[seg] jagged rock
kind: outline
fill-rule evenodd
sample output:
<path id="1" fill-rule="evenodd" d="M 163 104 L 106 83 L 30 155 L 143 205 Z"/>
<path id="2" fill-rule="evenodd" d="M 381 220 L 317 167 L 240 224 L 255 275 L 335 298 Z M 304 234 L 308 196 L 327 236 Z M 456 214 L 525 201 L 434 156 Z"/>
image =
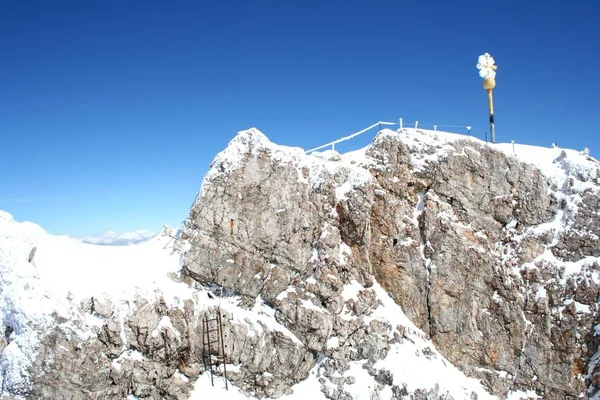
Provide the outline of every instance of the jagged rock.
<path id="1" fill-rule="evenodd" d="M 445 356 L 466 373 L 484 380 L 494 393 L 504 395 L 508 387 L 534 389 L 553 400 L 585 392 L 582 367 L 592 354 L 585 344 L 592 340 L 598 287 L 589 280 L 570 289 L 552 283 L 566 275 L 559 263 L 598 256 L 598 189 L 583 192 L 577 209 L 564 209 L 572 197 L 535 166 L 472 140 L 437 141 L 413 134 L 381 133 L 366 152 L 366 161 L 352 169 L 339 160 L 322 159 L 331 166 L 307 165 L 305 156 L 291 151 L 286 158 L 259 133 L 248 131 L 233 140 L 244 144 L 234 160 L 229 153 L 216 158 L 213 168 L 222 172 L 207 176 L 183 233 L 191 245 L 186 255 L 197 262 L 185 264 L 190 276 L 201 282 L 220 281 L 225 287 L 250 297 L 260 296 L 277 307 L 276 319 L 295 333 L 312 350 L 326 352 L 337 359 L 383 358 L 389 341 L 371 326 L 339 319 L 341 288 L 352 280 L 367 284 L 372 274 L 419 327 L 426 331 Z M 560 210 L 573 222 L 563 232 L 535 230 L 554 221 Z M 366 301 L 348 300 L 344 308 L 356 316 L 366 315 L 373 306 Z M 567 153 L 554 159 L 558 168 L 569 169 Z M 548 248 L 560 259 L 557 265 L 547 261 L 544 255 Z M 571 300 L 589 307 L 589 314 L 578 313 Z M 436 398 L 442 395 L 428 390 L 414 398 Z M 333 336 L 342 345 L 329 349 L 324 344 Z M 583 173 L 573 179 L 592 179 Z M 558 316 L 554 310 L 563 307 Z"/>
<path id="2" fill-rule="evenodd" d="M 35 245 L 31 250 L 28 256 L 28 260 L 27 261 L 31 263 L 32 262 L 33 262 L 37 249 L 37 248 Z"/>
<path id="3" fill-rule="evenodd" d="M 477 398 L 475 391 L 452 392 L 436 384 L 416 386 L 384 362 L 410 348 L 411 359 L 446 367 L 449 361 L 466 374 L 481 380 L 490 392 L 502 398 L 511 390 L 532 390 L 547 400 L 585 397 L 599 391 L 600 370 L 598 292 L 600 233 L 600 168 L 589 155 L 555 148 L 548 164 L 541 169 L 496 146 L 414 130 L 382 131 L 367 150 L 347 156 L 331 152 L 307 156 L 303 150 L 277 147 L 256 129 L 242 132 L 215 159 L 181 232 L 173 236 L 166 227 L 162 233 L 173 238 L 173 250 L 183 252 L 181 272 L 171 272 L 169 276 L 194 288 L 194 294 L 170 303 L 158 292 L 127 300 L 87 297 L 66 314 L 52 313 L 53 323 L 37 327 L 16 326 L 6 317 L 0 339 L 0 356 L 17 334 L 37 329 L 36 356 L 27 372 L 33 379 L 1 386 L 13 395 L 44 399 L 125 398 L 131 394 L 142 398 L 186 399 L 200 375 L 206 373 L 203 360 L 220 352 L 204 342 L 207 320 L 218 314 L 224 323 L 223 344 L 227 363 L 236 366 L 227 373 L 230 381 L 248 395 L 276 398 L 292 392 L 294 385 L 313 373 L 326 399 L 352 399 L 354 386 L 365 379 L 370 381 L 369 399 L 432 399 Z M 236 304 L 235 311 L 217 308 L 216 293 Z M 18 259 L 32 261 L 31 242 Z"/>

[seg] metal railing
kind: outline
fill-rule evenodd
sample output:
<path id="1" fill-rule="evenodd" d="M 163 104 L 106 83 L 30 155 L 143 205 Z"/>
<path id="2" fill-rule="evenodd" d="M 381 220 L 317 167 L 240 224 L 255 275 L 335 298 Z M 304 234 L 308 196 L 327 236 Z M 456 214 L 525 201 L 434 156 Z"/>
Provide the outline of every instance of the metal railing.
<path id="1" fill-rule="evenodd" d="M 366 132 L 371 129 L 378 126 L 380 127 L 383 125 L 390 126 L 397 125 L 396 123 L 380 121 L 362 130 L 345 137 L 336 140 L 318 147 L 305 151 L 309 153 L 331 146 L 332 150 L 335 150 L 335 144 L 337 144 L 351 139 L 361 134 Z"/>
<path id="2" fill-rule="evenodd" d="M 480 133 L 484 133 L 487 142 L 487 133 L 479 129 L 475 129 L 468 125 L 447 125 L 423 123 L 415 120 L 414 124 L 405 124 L 403 118 L 400 118 L 398 123 L 382 121 L 373 124 L 366 128 L 352 134 L 333 141 L 306 151 L 307 154 L 326 148 L 331 147 L 332 150 L 335 150 L 335 145 L 342 142 L 352 139 L 376 127 L 379 127 L 379 132 L 383 126 L 399 126 L 399 129 L 412 128 L 417 129 L 427 127 L 432 127 L 434 132 L 441 128 L 449 128 L 456 129 L 460 128 L 464 129 L 464 134 L 471 136 L 472 132 Z M 454 133 L 463 134 L 460 132 L 451 132 Z"/>

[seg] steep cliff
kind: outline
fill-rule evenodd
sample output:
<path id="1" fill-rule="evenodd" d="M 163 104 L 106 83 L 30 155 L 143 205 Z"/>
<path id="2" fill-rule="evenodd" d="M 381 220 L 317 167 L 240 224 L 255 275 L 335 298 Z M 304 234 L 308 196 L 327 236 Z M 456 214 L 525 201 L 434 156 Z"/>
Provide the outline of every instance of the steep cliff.
<path id="1" fill-rule="evenodd" d="M 368 148 L 342 156 L 332 151 L 306 156 L 302 150 L 278 147 L 255 129 L 240 133 L 214 161 L 184 227 L 184 236 L 190 244 L 184 269 L 189 276 L 202 283 L 216 282 L 251 299 L 259 297 L 274 308 L 277 321 L 291 330 L 312 352 L 320 352 L 334 360 L 373 360 L 384 358 L 386 354 L 354 337 L 356 329 L 344 319 L 344 310 L 353 308 L 355 300 L 343 296 L 344 289 L 354 281 L 368 289 L 379 283 L 417 326 L 429 336 L 439 351 L 468 375 L 479 378 L 494 394 L 502 396 L 514 389 L 533 390 L 546 399 L 576 398 L 595 389 L 595 365 L 589 362 L 597 347 L 593 332 L 597 321 L 599 233 L 598 192 L 600 165 L 589 156 L 570 150 L 487 144 L 464 136 L 414 130 L 382 131 Z M 327 343 L 341 343 L 332 349 Z"/>
<path id="2" fill-rule="evenodd" d="M 308 155 L 301 149 L 275 145 L 256 129 L 240 132 L 214 160 L 181 231 L 168 230 L 144 244 L 120 248 L 94 246 L 50 235 L 31 223 L 19 223 L 0 211 L 0 319 L 4 333 L 0 338 L 0 398 L 86 399 L 161 398 L 174 399 L 205 398 L 209 388 L 203 364 L 205 326 L 201 322 L 219 309 L 223 312 L 227 375 L 238 391 L 257 397 L 351 399 L 555 399 L 598 398 L 598 306 L 600 163 L 583 153 L 555 148 L 485 144 L 475 138 L 423 130 L 381 131 L 366 149 L 340 155 L 332 150 Z"/>

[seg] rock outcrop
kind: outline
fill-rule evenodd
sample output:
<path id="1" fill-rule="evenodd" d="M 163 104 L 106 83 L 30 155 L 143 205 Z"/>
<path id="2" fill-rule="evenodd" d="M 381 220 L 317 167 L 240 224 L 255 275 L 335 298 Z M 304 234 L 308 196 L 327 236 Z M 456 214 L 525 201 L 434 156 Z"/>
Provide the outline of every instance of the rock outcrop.
<path id="1" fill-rule="evenodd" d="M 205 318 L 221 313 L 228 380 L 244 393 L 258 397 L 301 399 L 300 385 L 312 381 L 326 399 L 466 399 L 521 398 L 570 399 L 590 397 L 600 391 L 598 291 L 600 263 L 600 164 L 587 154 L 569 150 L 489 145 L 465 136 L 416 130 L 382 131 L 366 149 L 342 155 L 329 151 L 307 155 L 302 149 L 277 146 L 256 129 L 240 132 L 214 160 L 181 231 L 166 229 L 143 249 L 180 255 L 182 264 L 162 272 L 169 285 L 147 278 L 144 288 L 117 295 L 78 295 L 81 291 L 59 295 L 43 281 L 49 248 L 56 244 L 37 228 L 19 224 L 0 211 L 0 389 L 0 398 L 80 399 L 145 398 L 186 399 L 194 396 L 195 384 L 205 371 Z M 145 273 L 145 266 L 137 260 L 126 265 Z"/>
<path id="2" fill-rule="evenodd" d="M 184 271 L 201 283 L 216 282 L 251 299 L 259 296 L 276 309 L 276 320 L 291 330 L 309 349 L 337 360 L 382 359 L 389 344 L 364 342 L 355 332 L 378 331 L 373 327 L 356 327 L 344 320 L 342 310 L 347 307 L 360 315 L 361 309 L 341 296 L 345 286 L 354 280 L 368 288 L 377 280 L 417 326 L 426 332 L 443 355 L 467 374 L 482 379 L 492 392 L 501 397 L 512 389 L 533 390 L 546 399 L 574 398 L 586 393 L 591 378 L 586 369 L 595 350 L 594 327 L 597 322 L 597 276 L 599 240 L 598 207 L 599 164 L 587 156 L 558 149 L 547 150 L 531 163 L 499 146 L 489 146 L 475 140 L 413 130 L 381 132 L 364 154 L 341 155 L 328 152 L 307 157 L 300 149 L 283 149 L 270 143 L 258 130 L 242 131 L 226 151 L 216 158 L 187 220 L 184 235 L 190 244 Z M 352 344 L 347 348 L 328 349 L 326 343 L 334 338 Z"/>

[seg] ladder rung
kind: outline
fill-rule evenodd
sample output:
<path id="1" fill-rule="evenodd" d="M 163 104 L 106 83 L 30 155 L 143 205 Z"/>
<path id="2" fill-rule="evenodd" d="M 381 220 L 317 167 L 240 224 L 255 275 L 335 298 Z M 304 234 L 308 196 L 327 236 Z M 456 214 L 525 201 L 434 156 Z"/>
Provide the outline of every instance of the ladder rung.
<path id="1" fill-rule="evenodd" d="M 213 376 L 216 374 L 221 374 L 226 379 L 227 379 L 225 366 L 227 361 L 224 348 L 224 338 L 229 337 L 223 330 L 223 317 L 220 310 L 216 318 L 209 319 L 207 314 L 202 321 L 202 327 L 203 331 L 202 335 L 203 345 L 203 351 L 202 358 L 205 368 L 210 372 L 211 378 L 211 382 L 214 386 Z M 225 321 L 231 321 L 231 318 L 226 318 Z M 226 380 L 226 389 L 228 389 L 227 382 Z"/>

